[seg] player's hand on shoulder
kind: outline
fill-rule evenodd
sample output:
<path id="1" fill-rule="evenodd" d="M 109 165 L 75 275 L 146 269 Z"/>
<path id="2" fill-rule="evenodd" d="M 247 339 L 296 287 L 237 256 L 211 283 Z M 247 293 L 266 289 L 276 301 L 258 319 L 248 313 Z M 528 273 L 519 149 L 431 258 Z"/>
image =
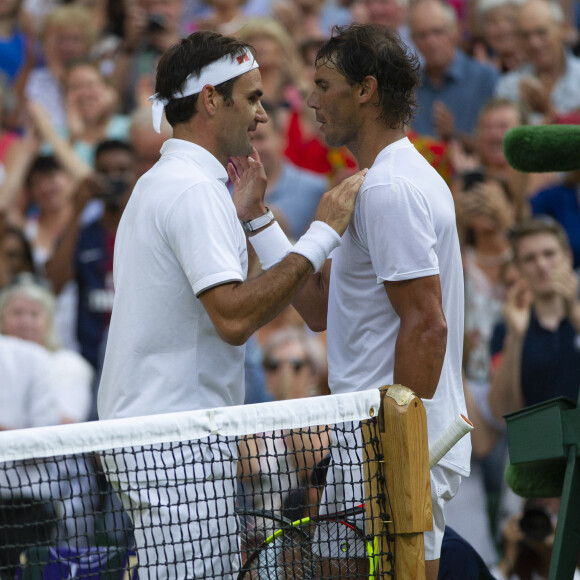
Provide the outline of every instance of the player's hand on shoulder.
<path id="1" fill-rule="evenodd" d="M 340 236 L 345 231 L 351 218 L 354 208 L 356 198 L 366 176 L 368 169 L 364 169 L 347 178 L 323 195 L 319 205 L 314 219 L 325 222 L 333 228 Z"/>

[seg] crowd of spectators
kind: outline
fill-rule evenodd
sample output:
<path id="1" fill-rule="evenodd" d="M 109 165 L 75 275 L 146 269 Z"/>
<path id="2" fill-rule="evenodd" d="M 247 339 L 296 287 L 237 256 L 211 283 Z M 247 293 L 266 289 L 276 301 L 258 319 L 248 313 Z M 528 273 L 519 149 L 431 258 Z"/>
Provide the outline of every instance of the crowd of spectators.
<path id="1" fill-rule="evenodd" d="M 466 295 L 464 383 L 469 412 L 474 422 L 472 475 L 449 506 L 449 524 L 469 540 L 500 578 L 544 577 L 545 570 L 521 571 L 505 542 L 517 536 L 516 548 L 526 543 L 526 535 L 514 533 L 513 524 L 523 506 L 504 489 L 503 474 L 506 458 L 505 413 L 561 395 L 577 400 L 580 383 L 580 308 L 577 279 L 580 266 L 580 172 L 523 174 L 508 166 L 501 143 L 506 130 L 524 124 L 580 123 L 579 3 L 569 0 L 118 0 L 0 0 L 0 401 L 0 430 L 96 419 L 94 402 L 113 298 L 112 261 L 116 229 L 135 181 L 153 165 L 172 129 L 164 122 L 160 136 L 152 128 L 150 102 L 158 57 L 171 45 L 194 30 L 207 29 L 241 37 L 255 47 L 264 87 L 263 102 L 271 121 L 257 129 L 254 139 L 269 180 L 265 199 L 291 238 L 298 238 L 310 224 L 323 191 L 357 169 L 348 150 L 325 146 L 306 100 L 312 87 L 315 52 L 335 25 L 374 21 L 396 30 L 420 60 L 422 84 L 417 93 L 418 109 L 407 136 L 450 185 L 456 204 L 457 222 L 463 251 Z M 310 335 L 291 306 L 249 340 L 247 350 L 246 403 L 327 394 L 324 336 Z M 250 275 L 258 274 L 259 264 L 250 258 Z"/>

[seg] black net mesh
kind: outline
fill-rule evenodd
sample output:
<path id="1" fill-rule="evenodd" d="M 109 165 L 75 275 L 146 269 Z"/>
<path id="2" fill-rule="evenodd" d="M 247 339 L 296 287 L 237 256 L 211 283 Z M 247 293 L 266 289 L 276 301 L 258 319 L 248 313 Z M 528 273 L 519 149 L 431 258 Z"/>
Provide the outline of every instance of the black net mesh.
<path id="1" fill-rule="evenodd" d="M 376 569 L 380 543 L 366 532 L 369 518 L 388 519 L 388 497 L 384 481 L 370 482 L 371 477 L 381 479 L 380 471 L 363 469 L 366 456 L 381 460 L 376 419 L 370 419 L 363 438 L 360 421 L 235 436 L 212 435 L 199 439 L 109 450 L 0 463 L 0 580 L 88 578 L 126 579 L 201 578 L 251 579 L 382 578 Z M 375 498 L 369 497 L 369 489 L 380 490 Z"/>

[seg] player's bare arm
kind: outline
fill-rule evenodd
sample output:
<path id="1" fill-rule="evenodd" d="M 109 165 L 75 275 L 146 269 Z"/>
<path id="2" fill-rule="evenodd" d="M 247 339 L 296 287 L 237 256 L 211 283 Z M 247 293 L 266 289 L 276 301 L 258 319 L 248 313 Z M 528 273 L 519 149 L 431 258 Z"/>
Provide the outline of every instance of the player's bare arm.
<path id="1" fill-rule="evenodd" d="M 328 297 L 330 280 L 331 264 L 332 260 L 328 258 L 320 271 L 310 277 L 299 294 L 297 294 L 292 303 L 311 330 L 315 332 L 321 332 L 326 330 L 327 324 Z"/>
<path id="2" fill-rule="evenodd" d="M 302 289 L 314 272 L 313 264 L 304 256 L 291 251 L 283 260 L 257 278 L 243 282 L 224 284 L 208 290 L 199 296 L 221 338 L 230 344 L 238 345 L 244 343 L 258 328 L 271 320 L 292 301 L 293 297 Z M 363 170 L 345 180 L 323 196 L 315 217 L 315 221 L 323 221 L 340 235 L 345 231 L 352 214 L 356 197 L 367 171 Z M 263 184 L 260 178 L 261 172 L 258 166 L 259 160 L 251 158 L 246 162 L 239 162 L 235 169 L 230 163 L 228 171 L 236 189 L 244 188 L 243 195 L 235 197 L 238 203 L 238 213 L 241 196 L 245 201 L 245 208 L 254 207 L 259 204 L 260 190 Z M 310 292 L 311 298 L 317 298 L 317 305 L 312 308 L 323 308 L 326 313 L 327 293 L 322 286 L 313 281 Z M 243 214 L 247 217 L 252 216 L 251 212 Z M 319 282 L 323 276 L 317 276 Z M 255 202 L 247 202 L 253 198 Z"/>
<path id="3" fill-rule="evenodd" d="M 389 299 L 400 319 L 400 326 L 395 349 L 394 383 L 413 386 L 413 390 L 422 398 L 430 399 L 434 396 L 440 376 L 446 350 L 447 334 L 447 325 L 443 311 L 439 275 L 394 282 L 383 282 Z"/>

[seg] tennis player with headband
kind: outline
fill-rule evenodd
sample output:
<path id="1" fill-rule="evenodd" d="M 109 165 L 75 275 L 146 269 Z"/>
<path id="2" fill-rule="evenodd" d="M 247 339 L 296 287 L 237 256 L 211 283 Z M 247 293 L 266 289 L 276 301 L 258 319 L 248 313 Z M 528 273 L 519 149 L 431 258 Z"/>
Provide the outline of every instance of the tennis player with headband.
<path id="1" fill-rule="evenodd" d="M 332 250 L 338 246 L 352 214 L 355 198 L 367 171 L 361 171 L 324 194 L 310 229 L 292 247 L 263 201 L 267 180 L 250 138 L 258 123 L 268 122 L 260 101 L 262 90 L 260 73 L 251 48 L 238 40 L 207 31 L 192 34 L 169 49 L 159 61 L 153 105 L 154 125 L 158 128 L 164 111 L 174 136 L 163 144 L 160 161 L 138 181 L 118 227 L 114 258 L 115 299 L 98 398 L 98 409 L 101 420 L 242 404 L 244 399 L 244 344 L 257 328 L 273 319 L 321 266 Z M 144 459 L 133 459 L 135 470 L 116 470 L 116 457 L 104 457 L 109 478 L 133 520 L 139 564 L 145 578 L 233 578 L 238 567 L 238 547 L 234 509 L 235 450 L 223 443 L 192 450 L 181 449 L 176 453 L 157 451 L 160 469 L 140 469 Z M 246 235 L 257 250 L 267 272 L 248 281 Z M 228 175 L 233 182 L 235 206 L 226 186 Z M 172 477 L 171 487 L 161 484 Z"/>

